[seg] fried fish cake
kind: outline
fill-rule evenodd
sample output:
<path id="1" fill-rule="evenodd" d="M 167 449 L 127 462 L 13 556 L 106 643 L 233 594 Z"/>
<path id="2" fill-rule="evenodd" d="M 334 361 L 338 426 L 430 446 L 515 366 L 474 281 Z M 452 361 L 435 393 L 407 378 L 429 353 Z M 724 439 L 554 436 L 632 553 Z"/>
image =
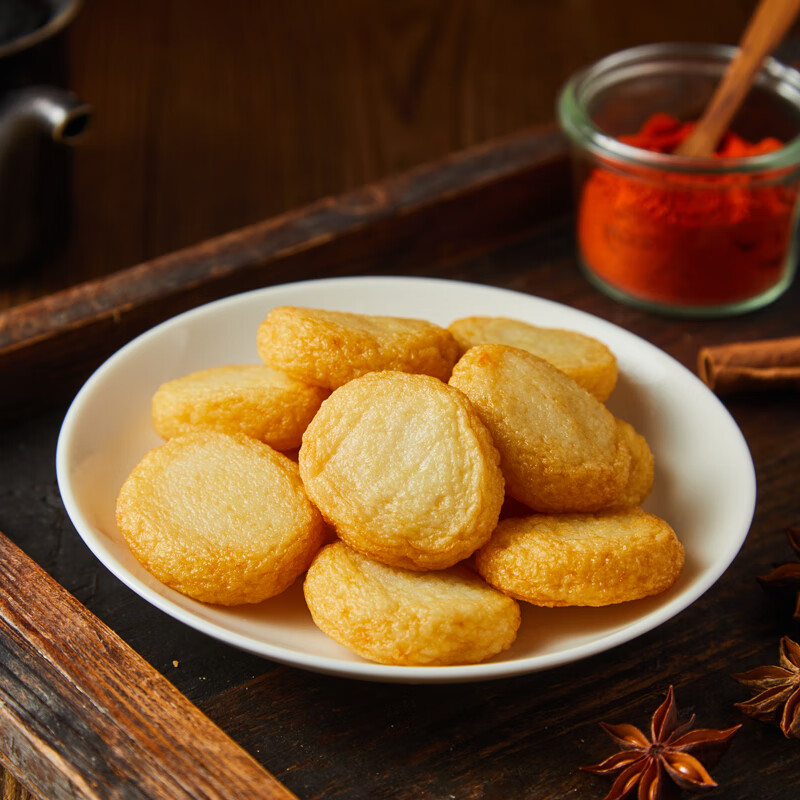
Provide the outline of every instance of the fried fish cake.
<path id="1" fill-rule="evenodd" d="M 613 503 L 622 493 L 629 479 L 631 455 L 613 415 L 594 397 L 550 363 L 526 351 L 502 345 L 479 345 L 467 350 L 454 368 L 449 384 L 459 389 L 470 399 L 488 428 L 499 451 L 508 494 L 536 511 L 549 512 L 597 511 Z"/>
<path id="2" fill-rule="evenodd" d="M 395 372 L 379 372 L 361 376 L 332 392 L 305 432 L 299 455 L 300 472 L 310 498 L 344 541 L 365 554 L 390 565 L 415 570 L 444 569 L 465 558 L 487 540 L 497 522 L 505 491 L 497 453 L 487 429 L 462 393 L 432 377 Z"/>
<path id="3" fill-rule="evenodd" d="M 242 434 L 231 435 L 213 431 L 197 431 L 173 438 L 145 455 L 124 483 L 117 498 L 116 517 L 118 526 L 135 558 L 160 581 L 179 592 L 200 601 L 224 605 L 256 603 L 284 591 L 308 566 L 323 542 L 324 524 L 321 516 L 307 498 L 296 464 L 270 447 Z"/>
<path id="4" fill-rule="evenodd" d="M 266 443 L 278 450 L 287 450 L 299 447 L 302 434 L 328 392 L 322 388 L 303 383 L 265 364 L 223 366 L 204 369 L 162 384 L 152 398 L 152 416 L 155 429 L 165 439 L 199 428 L 212 429 L 228 433 L 243 433 Z"/>
<path id="5" fill-rule="evenodd" d="M 618 368 L 615 356 L 607 346 L 598 340 L 575 331 L 540 327 L 518 320 L 495 317 L 470 317 L 454 321 L 448 328 L 455 338 L 463 352 L 473 346 L 484 344 L 502 344 L 528 351 L 546 360 L 571 377 L 599 400 L 605 403 L 616 384 L 618 376 Z"/>
<path id="6" fill-rule="evenodd" d="M 623 420 L 617 418 L 617 425 L 622 434 L 625 443 L 631 455 L 631 464 L 628 481 L 620 496 L 613 502 L 615 507 L 637 506 L 641 505 L 650 493 L 654 482 L 654 458 L 646 439 L 635 430 L 630 424 Z"/>
<path id="7" fill-rule="evenodd" d="M 478 663 L 505 650 L 515 641 L 520 622 L 520 608 L 514 600 L 489 586 L 467 567 L 458 565 L 442 571 L 421 573 L 392 567 L 376 562 L 339 542 L 327 546 L 318 554 L 308 571 L 304 584 L 305 598 L 315 624 L 330 637 L 364 658 L 383 664 L 428 666 Z"/>
<path id="8" fill-rule="evenodd" d="M 257 330 L 257 344 L 259 356 L 264 362 L 303 381 L 326 388 L 334 389 L 361 375 L 375 371 L 390 370 L 430 375 L 446 381 L 458 356 L 458 346 L 450 333 L 442 327 L 423 320 L 284 306 L 272 309 Z"/>
<path id="9" fill-rule="evenodd" d="M 592 514 L 542 515 L 506 519 L 499 524 L 489 543 L 476 553 L 475 563 L 479 574 L 490 584 L 511 596 L 539 606 L 603 606 L 637 599 L 664 591 L 676 581 L 684 563 L 684 550 L 674 531 L 665 521 L 637 507 L 624 510 Z"/>

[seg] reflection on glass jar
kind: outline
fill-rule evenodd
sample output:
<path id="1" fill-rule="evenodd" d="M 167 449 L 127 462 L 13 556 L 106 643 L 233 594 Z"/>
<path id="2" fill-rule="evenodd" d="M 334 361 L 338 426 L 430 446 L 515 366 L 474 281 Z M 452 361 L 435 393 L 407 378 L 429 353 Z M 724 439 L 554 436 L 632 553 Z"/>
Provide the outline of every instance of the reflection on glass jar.
<path id="1" fill-rule="evenodd" d="M 768 60 L 747 100 L 714 158 L 684 158 L 670 154 L 703 111 L 734 50 L 724 46 L 675 44 L 638 47 L 604 59 L 573 78 L 563 90 L 559 105 L 560 120 L 573 145 L 576 184 L 578 257 L 589 280 L 617 299 L 654 310 L 697 316 L 733 314 L 760 307 L 778 297 L 790 285 L 796 264 L 795 240 L 800 173 L 800 73 Z"/>

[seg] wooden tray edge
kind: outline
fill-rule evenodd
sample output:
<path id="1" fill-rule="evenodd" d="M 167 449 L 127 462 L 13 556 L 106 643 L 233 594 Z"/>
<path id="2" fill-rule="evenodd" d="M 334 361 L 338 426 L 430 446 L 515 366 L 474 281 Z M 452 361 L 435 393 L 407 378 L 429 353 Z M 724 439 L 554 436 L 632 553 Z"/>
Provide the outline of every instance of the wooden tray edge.
<path id="1" fill-rule="evenodd" d="M 424 272 L 424 265 L 483 251 L 501 242 L 518 237 L 570 210 L 569 171 L 566 140 L 553 126 L 528 130 L 468 150 L 337 197 L 323 199 L 311 205 L 87 283 L 0 312 L 0 370 L 7 380 L 0 401 L 0 417 L 11 418 L 39 404 L 70 395 L 103 359 L 139 333 L 162 320 L 209 300 L 263 286 L 308 278 L 351 274 Z"/>
<path id="2" fill-rule="evenodd" d="M 151 666 L 2 534 L 0 536 L 0 762 L 15 775 L 21 776 L 30 792 L 47 799 L 112 797 L 192 800 L 198 798 L 260 797 L 270 800 L 296 800 L 296 796 L 282 785 Z"/>

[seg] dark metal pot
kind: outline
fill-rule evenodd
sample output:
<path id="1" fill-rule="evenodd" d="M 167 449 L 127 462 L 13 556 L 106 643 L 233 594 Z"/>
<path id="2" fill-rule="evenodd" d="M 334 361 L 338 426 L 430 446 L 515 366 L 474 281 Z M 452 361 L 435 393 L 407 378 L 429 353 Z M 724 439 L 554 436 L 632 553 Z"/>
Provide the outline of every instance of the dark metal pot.
<path id="1" fill-rule="evenodd" d="M 80 138 L 90 119 L 91 109 L 73 93 L 50 83 L 63 80 L 63 49 L 59 50 L 58 35 L 78 13 L 81 0 L 0 0 L 0 275 L 10 275 L 52 253 L 63 240 L 67 229 L 69 161 L 66 150 Z"/>

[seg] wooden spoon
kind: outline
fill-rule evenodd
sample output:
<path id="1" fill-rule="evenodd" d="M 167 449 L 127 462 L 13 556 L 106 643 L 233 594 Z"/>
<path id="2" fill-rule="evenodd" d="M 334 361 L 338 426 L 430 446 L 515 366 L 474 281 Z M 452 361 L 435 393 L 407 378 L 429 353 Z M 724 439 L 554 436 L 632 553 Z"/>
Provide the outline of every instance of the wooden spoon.
<path id="1" fill-rule="evenodd" d="M 678 156 L 707 157 L 712 155 L 749 89 L 764 60 L 780 42 L 800 10 L 800 0 L 761 0 L 751 18 L 740 42 L 738 53 L 731 62 L 705 111 L 693 131 L 675 151 Z"/>

